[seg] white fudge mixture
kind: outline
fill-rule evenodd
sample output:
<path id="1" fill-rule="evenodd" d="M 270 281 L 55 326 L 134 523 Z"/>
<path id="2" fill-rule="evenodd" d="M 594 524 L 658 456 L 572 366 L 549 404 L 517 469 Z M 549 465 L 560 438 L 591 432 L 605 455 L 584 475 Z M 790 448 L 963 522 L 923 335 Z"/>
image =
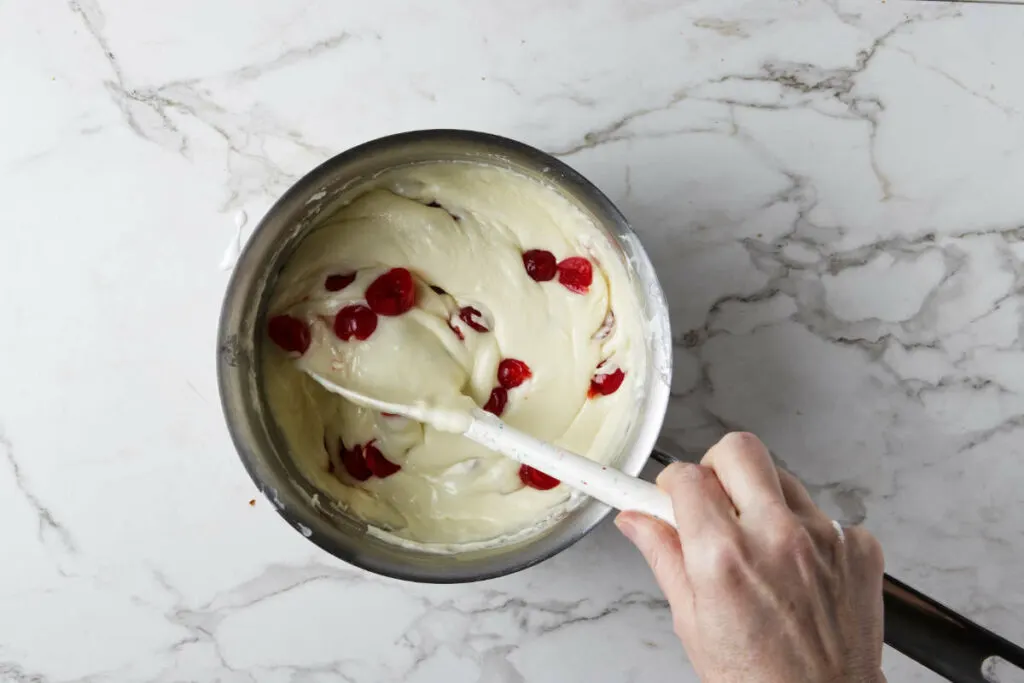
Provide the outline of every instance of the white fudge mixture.
<path id="1" fill-rule="evenodd" d="M 405 542 L 448 547 L 491 541 L 543 525 L 564 508 L 571 492 L 558 482 L 457 435 L 357 406 L 323 389 L 302 371 L 306 367 L 336 383 L 382 400 L 403 403 L 426 401 L 453 407 L 481 406 L 528 433 L 601 462 L 609 462 L 619 453 L 635 412 L 646 355 L 638 301 L 616 248 L 577 207 L 553 190 L 508 170 L 468 163 L 437 163 L 406 167 L 374 179 L 370 189 L 328 217 L 300 245 L 281 273 L 270 304 L 264 358 L 264 381 L 270 408 L 302 472 L 328 497 L 359 518 Z"/>

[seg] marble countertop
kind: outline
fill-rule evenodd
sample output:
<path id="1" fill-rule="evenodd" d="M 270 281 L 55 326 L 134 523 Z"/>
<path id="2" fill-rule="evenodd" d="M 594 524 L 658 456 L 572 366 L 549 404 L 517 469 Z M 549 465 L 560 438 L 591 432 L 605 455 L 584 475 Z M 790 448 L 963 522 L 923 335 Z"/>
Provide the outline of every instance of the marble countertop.
<path id="1" fill-rule="evenodd" d="M 366 139 L 414 128 L 463 127 L 508 135 L 553 152 L 595 181 L 628 215 L 654 259 L 671 302 L 676 368 L 663 446 L 696 453 L 729 428 L 755 430 L 831 512 L 849 522 L 862 521 L 883 540 L 890 572 L 1012 639 L 1024 643 L 1024 356 L 1021 339 L 1024 274 L 1024 7 L 871 0 L 645 0 L 398 3 L 280 0 L 155 3 L 124 0 L 14 0 L 0 4 L 0 185 L 1 385 L 0 398 L 0 681 L 24 683 L 174 682 L 643 682 L 696 680 L 673 634 L 667 608 L 640 558 L 609 524 L 541 567 L 477 585 L 438 587 L 403 584 L 354 570 L 317 549 L 280 520 L 240 467 L 223 424 L 214 375 L 214 330 L 228 272 L 218 266 L 240 220 L 244 238 L 277 195 L 320 161 Z M 890 681 L 934 681 L 934 675 L 887 651 Z"/>

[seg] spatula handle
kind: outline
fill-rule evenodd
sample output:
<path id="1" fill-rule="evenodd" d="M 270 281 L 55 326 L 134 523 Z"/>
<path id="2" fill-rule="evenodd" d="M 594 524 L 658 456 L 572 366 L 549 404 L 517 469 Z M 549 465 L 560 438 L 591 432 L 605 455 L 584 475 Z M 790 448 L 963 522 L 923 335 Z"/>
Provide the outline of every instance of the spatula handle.
<path id="1" fill-rule="evenodd" d="M 535 438 L 506 424 L 489 413 L 477 410 L 473 414 L 473 423 L 464 434 L 467 438 L 560 480 L 565 484 L 619 510 L 635 510 L 652 516 L 675 526 L 672 504 L 668 495 L 652 483 L 627 475 L 612 467 L 603 465 L 584 457 Z"/>

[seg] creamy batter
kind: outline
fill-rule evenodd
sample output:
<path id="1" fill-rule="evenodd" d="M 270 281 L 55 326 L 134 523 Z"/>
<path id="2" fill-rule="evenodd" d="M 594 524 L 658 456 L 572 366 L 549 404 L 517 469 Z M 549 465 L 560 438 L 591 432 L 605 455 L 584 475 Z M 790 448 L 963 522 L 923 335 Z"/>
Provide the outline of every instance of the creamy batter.
<path id="1" fill-rule="evenodd" d="M 271 409 L 304 476 L 350 513 L 406 542 L 447 547 L 493 540 L 543 525 L 565 509 L 572 491 L 455 434 L 357 406 L 323 389 L 303 372 L 308 368 L 332 381 L 378 399 L 399 403 L 426 401 L 451 407 L 484 406 L 518 429 L 602 462 L 611 462 L 620 451 L 638 402 L 646 355 L 637 299 L 615 245 L 574 205 L 552 189 L 505 169 L 466 163 L 439 163 L 407 167 L 376 178 L 365 192 L 331 215 L 300 245 L 280 275 L 271 303 L 264 363 L 265 387 Z"/>

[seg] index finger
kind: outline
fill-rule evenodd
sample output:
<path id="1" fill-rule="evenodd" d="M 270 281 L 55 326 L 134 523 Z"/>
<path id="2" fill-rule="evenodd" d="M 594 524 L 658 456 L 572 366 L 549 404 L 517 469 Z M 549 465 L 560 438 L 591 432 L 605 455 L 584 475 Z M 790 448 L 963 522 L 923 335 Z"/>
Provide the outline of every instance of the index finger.
<path id="1" fill-rule="evenodd" d="M 778 472 L 764 444 L 752 433 L 729 433 L 709 450 L 700 463 L 713 469 L 737 511 L 741 515 L 775 504 L 785 505 L 785 500 Z"/>
<path id="2" fill-rule="evenodd" d="M 669 494 L 672 500 L 678 535 L 684 546 L 698 536 L 704 534 L 713 535 L 725 533 L 736 526 L 736 513 L 717 477 L 710 468 L 689 463 L 674 463 L 661 472 L 657 479 L 657 485 Z"/>

